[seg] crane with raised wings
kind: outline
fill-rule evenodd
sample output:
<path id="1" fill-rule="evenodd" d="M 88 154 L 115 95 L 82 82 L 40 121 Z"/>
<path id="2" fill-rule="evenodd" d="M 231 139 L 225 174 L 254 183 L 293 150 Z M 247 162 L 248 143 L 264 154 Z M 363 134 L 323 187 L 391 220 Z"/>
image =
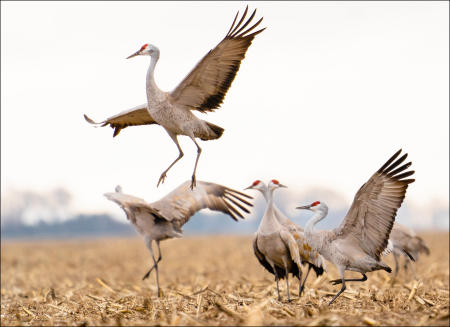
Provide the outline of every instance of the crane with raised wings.
<path id="1" fill-rule="evenodd" d="M 204 113 L 210 112 L 219 108 L 239 69 L 241 63 L 255 36 L 262 32 L 265 28 L 252 32 L 261 22 L 263 18 L 259 19 L 256 23 L 248 27 L 255 15 L 256 9 L 245 22 L 248 6 L 239 21 L 236 23 L 239 13 L 237 13 L 228 32 L 222 41 L 213 49 L 207 53 L 173 91 L 167 92 L 160 90 L 155 81 L 154 76 L 155 67 L 160 55 L 160 51 L 155 45 L 148 43 L 144 44 L 138 51 L 128 57 L 147 56 L 151 58 L 146 77 L 146 84 L 147 102 L 139 106 L 126 110 L 97 123 L 84 114 L 85 119 L 90 123 L 99 126 L 105 126 L 110 125 L 114 130 L 113 136 L 117 136 L 122 129 L 128 126 L 158 124 L 164 128 L 178 148 L 179 155 L 160 176 L 157 186 L 164 181 L 169 170 L 184 154 L 178 142 L 177 135 L 187 135 L 195 144 L 197 148 L 197 154 L 191 181 L 191 190 L 196 184 L 196 171 L 199 158 L 202 150 L 195 139 L 199 138 L 204 141 L 217 139 L 223 134 L 223 128 L 199 118 L 192 114 L 194 110 Z"/>
<path id="2" fill-rule="evenodd" d="M 326 259 L 335 264 L 338 269 L 341 278 L 330 281 L 334 285 L 342 283 L 342 287 L 328 304 L 332 304 L 341 293 L 346 289 L 345 282 L 350 281 L 363 281 L 367 280 L 366 272 L 378 270 L 384 270 L 390 273 L 392 269 L 380 260 L 380 256 L 386 250 L 398 208 L 401 206 L 409 184 L 416 180 L 404 178 L 413 175 L 414 171 L 404 171 L 410 167 L 411 162 L 398 166 L 407 158 L 406 153 L 394 162 L 400 154 L 400 149 L 376 172 L 369 179 L 358 191 L 348 212 L 338 227 L 332 230 L 313 230 L 314 225 L 327 216 L 328 208 L 324 202 L 316 201 L 309 205 L 297 207 L 297 209 L 307 209 L 316 213 L 310 218 L 305 227 L 305 236 L 308 243 Z M 355 271 L 361 273 L 363 277 L 359 279 L 344 279 L 345 270 Z"/>
<path id="3" fill-rule="evenodd" d="M 104 194 L 108 199 L 118 204 L 125 212 L 129 221 L 131 222 L 139 233 L 144 236 L 145 243 L 151 254 L 153 261 L 153 265 L 149 271 L 144 275 L 143 279 L 147 278 L 154 268 L 156 272 L 156 280 L 159 297 L 160 295 L 158 264 L 162 259 L 160 245 L 160 241 L 172 238 L 178 238 L 182 237 L 182 226 L 198 211 L 204 208 L 225 213 L 237 222 L 239 218 L 244 218 L 240 210 L 249 214 L 249 210 L 245 206 L 254 206 L 244 198 L 253 199 L 246 194 L 218 184 L 202 181 L 198 181 L 198 186 L 192 191 L 189 186 L 190 182 L 186 181 L 164 197 L 157 201 L 149 203 L 141 198 L 132 195 L 124 194 L 120 186 L 116 186 L 116 191 Z M 155 257 L 152 244 L 155 240 L 159 252 L 157 260 Z"/>

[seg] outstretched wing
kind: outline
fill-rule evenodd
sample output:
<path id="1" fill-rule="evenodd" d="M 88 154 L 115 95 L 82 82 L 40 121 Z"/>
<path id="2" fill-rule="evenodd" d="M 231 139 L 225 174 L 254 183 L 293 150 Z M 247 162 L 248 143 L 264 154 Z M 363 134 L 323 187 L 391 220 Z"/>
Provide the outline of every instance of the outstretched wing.
<path id="1" fill-rule="evenodd" d="M 237 217 L 244 219 L 239 209 L 249 214 L 249 210 L 245 206 L 254 206 L 243 198 L 253 199 L 252 197 L 240 192 L 221 185 L 202 181 L 197 181 L 195 189 L 191 191 L 191 180 L 185 182 L 160 200 L 152 203 L 151 206 L 156 209 L 165 217 L 170 220 L 177 219 L 182 225 L 188 221 L 190 217 L 203 208 L 208 208 L 211 210 L 223 212 L 232 218 L 237 221 Z"/>
<path id="2" fill-rule="evenodd" d="M 98 123 L 94 121 L 84 114 L 86 121 L 94 125 L 103 127 L 109 124 L 114 130 L 113 137 L 117 136 L 123 128 L 130 126 L 142 125 L 153 124 L 157 124 L 154 120 L 150 115 L 147 109 L 147 104 L 143 104 L 135 107 L 131 109 L 126 110 L 116 115 L 110 117 L 103 121 Z"/>
<path id="3" fill-rule="evenodd" d="M 212 111 L 220 106 L 231 84 L 234 79 L 247 50 L 255 36 L 263 31 L 263 29 L 247 34 L 260 24 L 262 18 L 249 28 L 245 29 L 255 15 L 256 9 L 252 14 L 248 20 L 242 25 L 248 10 L 248 5 L 242 17 L 236 26 L 234 26 L 239 13 L 238 11 L 230 29 L 224 39 L 213 49 L 208 52 L 195 67 L 175 89 L 170 94 L 169 100 L 176 106 L 183 107 L 188 110 L 197 110 L 203 112 Z"/>
<path id="4" fill-rule="evenodd" d="M 118 204 L 125 212 L 128 218 L 133 225 L 136 225 L 136 214 L 144 213 L 149 214 L 154 218 L 165 219 L 159 212 L 143 199 L 117 191 L 113 192 L 105 193 L 104 196 L 108 199 Z"/>
<path id="5" fill-rule="evenodd" d="M 411 161 L 399 167 L 399 165 L 406 159 L 407 155 L 406 153 L 392 164 L 402 151 L 400 149 L 359 189 L 355 196 L 351 207 L 346 216 L 339 226 L 334 230 L 337 236 L 344 238 L 352 236 L 358 240 L 361 247 L 367 254 L 379 259 L 379 255 L 387 246 L 389 237 L 395 218 L 398 209 L 401 205 L 406 193 L 407 188 L 410 183 L 414 182 L 414 179 L 403 179 L 415 173 L 412 171 L 402 172 L 411 166 Z"/>

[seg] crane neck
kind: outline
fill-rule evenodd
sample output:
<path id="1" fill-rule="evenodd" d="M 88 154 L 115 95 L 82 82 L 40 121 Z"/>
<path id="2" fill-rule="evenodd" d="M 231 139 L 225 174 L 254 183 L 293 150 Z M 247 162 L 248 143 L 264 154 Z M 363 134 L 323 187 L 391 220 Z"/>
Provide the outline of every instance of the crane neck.
<path id="1" fill-rule="evenodd" d="M 313 227 L 320 221 L 324 218 L 325 218 L 328 212 L 328 209 L 326 208 L 321 208 L 321 209 L 316 211 L 314 215 L 308 221 L 305 227 L 305 234 L 312 234 L 313 232 Z"/>
<path id="2" fill-rule="evenodd" d="M 267 190 L 267 191 L 263 193 L 266 199 L 267 205 L 265 212 L 259 227 L 258 232 L 265 234 L 270 234 L 274 232 L 280 228 L 280 224 L 277 219 L 276 216 L 273 201 L 273 189 L 271 190 Z"/>
<path id="3" fill-rule="evenodd" d="M 147 91 L 150 92 L 154 89 L 157 88 L 154 78 L 154 72 L 156 64 L 159 59 L 159 52 L 155 53 L 153 53 L 150 57 L 150 64 L 147 71 L 146 81 Z"/>

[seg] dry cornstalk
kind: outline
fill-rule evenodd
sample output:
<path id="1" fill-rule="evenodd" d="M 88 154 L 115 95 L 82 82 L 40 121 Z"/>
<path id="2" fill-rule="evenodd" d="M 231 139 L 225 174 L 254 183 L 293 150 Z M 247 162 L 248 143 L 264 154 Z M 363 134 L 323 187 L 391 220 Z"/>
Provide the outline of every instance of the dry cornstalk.
<path id="1" fill-rule="evenodd" d="M 99 278 L 97 276 L 96 280 L 101 286 L 114 293 L 116 293 L 116 291 L 115 291 L 109 286 L 105 283 Z"/>

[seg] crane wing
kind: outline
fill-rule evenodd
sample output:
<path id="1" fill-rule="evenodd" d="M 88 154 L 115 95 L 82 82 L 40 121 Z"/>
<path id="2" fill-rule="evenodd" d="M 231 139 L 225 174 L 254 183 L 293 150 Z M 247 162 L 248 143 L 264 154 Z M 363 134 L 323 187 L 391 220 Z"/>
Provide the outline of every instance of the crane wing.
<path id="1" fill-rule="evenodd" d="M 256 9 L 247 21 L 242 25 L 248 10 L 248 5 L 243 15 L 239 22 L 235 25 L 239 12 L 237 14 L 230 29 L 224 39 L 213 49 L 208 52 L 185 78 L 170 94 L 169 98 L 173 105 L 185 108 L 187 110 L 197 110 L 201 112 L 206 112 L 215 110 L 220 106 L 231 84 L 234 79 L 247 50 L 255 36 L 263 31 L 264 29 L 248 34 L 252 30 L 259 25 L 263 18 L 250 27 L 245 29 L 255 15 Z"/>
<path id="2" fill-rule="evenodd" d="M 118 204 L 125 212 L 129 221 L 135 225 L 136 225 L 136 213 L 145 212 L 149 214 L 155 218 L 165 219 L 159 212 L 143 199 L 130 195 L 119 192 L 111 192 L 103 194 L 106 198 Z"/>
<path id="3" fill-rule="evenodd" d="M 239 209 L 247 213 L 250 211 L 244 206 L 254 206 L 243 198 L 253 199 L 252 197 L 240 192 L 221 185 L 202 181 L 197 181 L 195 189 L 191 191 L 191 180 L 185 182 L 160 200 L 150 204 L 161 214 L 171 220 L 178 220 L 182 226 L 185 223 L 198 211 L 204 208 L 225 213 L 237 221 L 237 217 L 244 219 Z"/>
<path id="4" fill-rule="evenodd" d="M 411 161 L 399 167 L 399 166 L 406 158 L 408 154 L 405 154 L 394 162 L 401 152 L 400 149 L 359 189 L 354 198 L 352 205 L 343 221 L 334 231 L 337 237 L 344 238 L 348 236 L 353 236 L 358 240 L 361 247 L 367 254 L 379 259 L 379 255 L 387 246 L 389 237 L 395 218 L 397 210 L 401 205 L 406 193 L 407 188 L 410 183 L 414 182 L 414 179 L 403 179 L 415 173 L 412 171 L 402 172 L 411 166 Z"/>
<path id="5" fill-rule="evenodd" d="M 98 123 L 89 118 L 87 115 L 84 115 L 85 120 L 90 123 L 101 127 L 105 126 L 109 124 L 114 130 L 113 137 L 117 136 L 123 128 L 130 126 L 142 125 L 153 124 L 157 124 L 154 120 L 149 113 L 147 109 L 147 104 L 143 104 L 121 112 L 120 113 L 110 117 L 103 121 Z"/>

